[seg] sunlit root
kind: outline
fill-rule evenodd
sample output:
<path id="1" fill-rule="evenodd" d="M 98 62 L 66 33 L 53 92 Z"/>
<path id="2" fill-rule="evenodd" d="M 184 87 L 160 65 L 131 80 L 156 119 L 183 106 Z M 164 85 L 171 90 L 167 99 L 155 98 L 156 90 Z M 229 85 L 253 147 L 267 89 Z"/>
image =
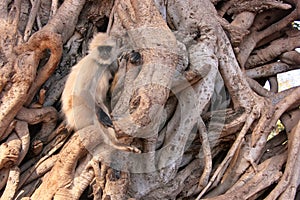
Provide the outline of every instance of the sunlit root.
<path id="1" fill-rule="evenodd" d="M 60 35 L 50 32 L 43 31 L 45 32 L 41 31 L 36 33 L 32 36 L 31 37 L 28 42 L 22 45 L 17 47 L 16 51 L 19 53 L 27 51 L 33 51 L 36 57 L 40 59 L 41 59 L 43 54 L 46 49 L 49 49 L 51 52 L 51 54 L 48 61 L 42 68 L 37 71 L 37 75 L 34 82 L 32 84 L 30 89 L 28 93 L 28 98 L 25 103 L 25 105 L 29 105 L 34 97 L 34 96 L 40 87 L 51 75 L 54 71 L 58 64 L 62 54 L 62 40 Z"/>
<path id="2" fill-rule="evenodd" d="M 1 151 L 0 158 L 0 169 L 5 168 L 9 168 L 9 167 L 17 164 L 19 158 L 19 154 L 21 150 L 21 141 L 18 137 L 16 133 L 12 133 L 5 143 L 2 143 L 0 147 Z"/>
<path id="3" fill-rule="evenodd" d="M 299 39 L 300 37 L 299 36 L 295 36 L 285 39 L 281 39 L 274 41 L 267 47 L 263 49 L 255 51 L 248 59 L 246 66 L 248 68 L 252 68 L 258 65 L 263 64 L 270 61 L 287 51 L 290 51 L 294 49 L 298 46 L 300 45 Z"/>
<path id="4" fill-rule="evenodd" d="M 40 140 L 45 143 L 48 139 L 49 134 L 53 131 L 56 125 L 58 114 L 56 109 L 52 107 L 45 107 L 38 109 L 30 109 L 23 107 L 19 112 L 16 117 L 18 119 L 25 121 L 29 124 L 34 125 L 42 122 L 42 126 L 40 131 L 34 136 L 35 140 Z"/>
<path id="5" fill-rule="evenodd" d="M 281 55 L 280 58 L 281 61 L 286 63 L 290 65 L 299 65 L 300 63 L 300 53 L 296 51 L 289 51 L 291 52 L 286 52 Z"/>
<path id="6" fill-rule="evenodd" d="M 13 200 L 14 198 L 15 193 L 16 193 L 19 181 L 19 177 L 20 173 L 19 168 L 17 166 L 13 166 L 10 170 L 8 179 L 6 187 L 1 197 L 1 200 Z"/>

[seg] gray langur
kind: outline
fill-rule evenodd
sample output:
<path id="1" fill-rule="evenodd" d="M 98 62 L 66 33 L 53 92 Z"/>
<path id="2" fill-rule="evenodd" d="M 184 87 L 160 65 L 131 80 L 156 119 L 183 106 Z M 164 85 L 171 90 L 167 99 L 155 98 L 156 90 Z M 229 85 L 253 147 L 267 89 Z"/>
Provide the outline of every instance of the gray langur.
<path id="1" fill-rule="evenodd" d="M 98 33 L 93 39 L 89 47 L 89 54 L 79 61 L 72 69 L 67 79 L 64 90 L 62 94 L 62 112 L 64 113 L 68 129 L 79 130 L 91 125 L 100 125 L 95 127 L 107 129 L 107 134 L 103 135 L 106 141 L 116 148 L 121 150 L 125 150 L 140 153 L 140 150 L 135 147 L 130 146 L 120 143 L 116 137 L 116 134 L 109 116 L 109 110 L 107 106 L 106 97 L 109 87 L 109 82 L 112 78 L 112 74 L 114 71 L 112 64 L 118 57 L 119 51 L 117 40 L 104 33 Z"/>

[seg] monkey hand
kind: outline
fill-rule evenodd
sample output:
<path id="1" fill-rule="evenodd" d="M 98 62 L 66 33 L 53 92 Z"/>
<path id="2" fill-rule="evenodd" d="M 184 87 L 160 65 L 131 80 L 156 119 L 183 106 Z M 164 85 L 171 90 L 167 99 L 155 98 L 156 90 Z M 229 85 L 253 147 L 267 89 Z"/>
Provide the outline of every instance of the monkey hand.
<path id="1" fill-rule="evenodd" d="M 128 146 L 127 149 L 128 151 L 140 154 L 141 152 L 141 150 L 134 146 Z"/>

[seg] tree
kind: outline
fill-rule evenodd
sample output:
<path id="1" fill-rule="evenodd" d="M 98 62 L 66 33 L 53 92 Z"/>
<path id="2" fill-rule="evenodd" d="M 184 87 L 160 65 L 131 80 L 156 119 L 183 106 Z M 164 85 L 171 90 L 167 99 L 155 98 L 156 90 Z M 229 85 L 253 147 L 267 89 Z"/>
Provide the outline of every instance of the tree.
<path id="1" fill-rule="evenodd" d="M 78 1 L 74 0 L 54 1 L 37 0 L 33 1 L 3 0 L 0 4 L 1 33 L 0 108 L 0 175 L 1 199 L 77 199 L 81 198 L 108 199 L 263 199 L 294 199 L 299 192 L 300 143 L 300 87 L 295 87 L 278 93 L 276 74 L 298 68 L 300 64 L 300 55 L 295 49 L 300 46 L 300 35 L 296 21 L 299 17 L 299 1 L 294 0 L 242 1 L 203 0 L 195 1 L 167 0 Z M 117 74 L 114 78 L 114 86 L 108 94 L 114 127 L 120 142 L 135 146 L 141 150 L 141 154 L 113 150 L 96 142 L 102 139 L 93 128 L 87 127 L 75 132 L 67 129 L 60 114 L 60 97 L 70 68 L 87 54 L 87 45 L 95 32 L 105 32 L 121 43 Z M 276 135 L 269 137 L 279 118 L 285 128 Z M 267 80 L 270 84 L 270 91 L 262 87 Z"/>

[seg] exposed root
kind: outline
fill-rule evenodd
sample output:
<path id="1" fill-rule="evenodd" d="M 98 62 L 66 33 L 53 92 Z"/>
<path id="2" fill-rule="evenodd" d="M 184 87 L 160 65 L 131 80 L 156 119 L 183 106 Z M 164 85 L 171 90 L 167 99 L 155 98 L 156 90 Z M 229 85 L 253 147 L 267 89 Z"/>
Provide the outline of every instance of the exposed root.
<path id="1" fill-rule="evenodd" d="M 293 128 L 291 132 L 288 136 L 288 156 L 286 165 L 284 173 L 279 182 L 277 185 L 267 197 L 266 200 L 277 199 L 279 196 L 279 199 L 285 199 L 295 195 L 297 190 L 298 185 L 299 187 L 299 182 L 298 178 L 300 174 L 298 169 L 300 162 L 300 122 L 298 122 L 298 124 Z"/>
<path id="2" fill-rule="evenodd" d="M 13 200 L 18 187 L 20 171 L 18 167 L 16 166 L 14 166 L 10 169 L 7 184 L 3 193 L 1 197 L 1 200 Z"/>
<path id="3" fill-rule="evenodd" d="M 280 179 L 282 175 L 281 169 L 286 160 L 286 153 L 278 156 L 271 158 L 260 164 L 256 173 L 252 170 L 248 170 L 233 187 L 224 194 L 216 197 L 208 198 L 204 199 L 211 200 L 215 200 L 238 199 L 248 199 L 260 191 L 263 190 L 272 184 Z"/>
<path id="4" fill-rule="evenodd" d="M 198 125 L 199 129 L 198 127 L 201 137 L 202 141 L 202 146 L 204 157 L 205 165 L 203 172 L 199 181 L 199 183 L 198 188 L 200 192 L 208 183 L 210 174 L 211 174 L 212 168 L 212 159 L 211 150 L 208 137 L 206 128 L 204 123 L 201 118 L 201 120 Z"/>
<path id="5" fill-rule="evenodd" d="M 198 199 L 200 199 L 207 191 L 210 187 L 215 181 L 218 183 L 223 175 L 224 172 L 227 168 L 231 161 L 238 149 L 240 147 L 244 137 L 252 124 L 259 116 L 262 108 L 256 107 L 255 106 L 249 115 L 242 129 L 238 135 L 238 136 L 220 165 L 218 167 L 211 178 L 209 182 L 206 186 L 200 193 L 197 198 Z"/>
<path id="6" fill-rule="evenodd" d="M 16 117 L 17 119 L 25 121 L 30 124 L 33 125 L 37 124 L 42 122 L 42 126 L 40 131 L 34 136 L 35 140 L 40 140 L 45 143 L 48 139 L 49 134 L 53 131 L 56 126 L 58 115 L 57 111 L 55 108 L 51 107 L 45 107 L 38 109 L 30 109 L 23 107 L 19 112 Z"/>

